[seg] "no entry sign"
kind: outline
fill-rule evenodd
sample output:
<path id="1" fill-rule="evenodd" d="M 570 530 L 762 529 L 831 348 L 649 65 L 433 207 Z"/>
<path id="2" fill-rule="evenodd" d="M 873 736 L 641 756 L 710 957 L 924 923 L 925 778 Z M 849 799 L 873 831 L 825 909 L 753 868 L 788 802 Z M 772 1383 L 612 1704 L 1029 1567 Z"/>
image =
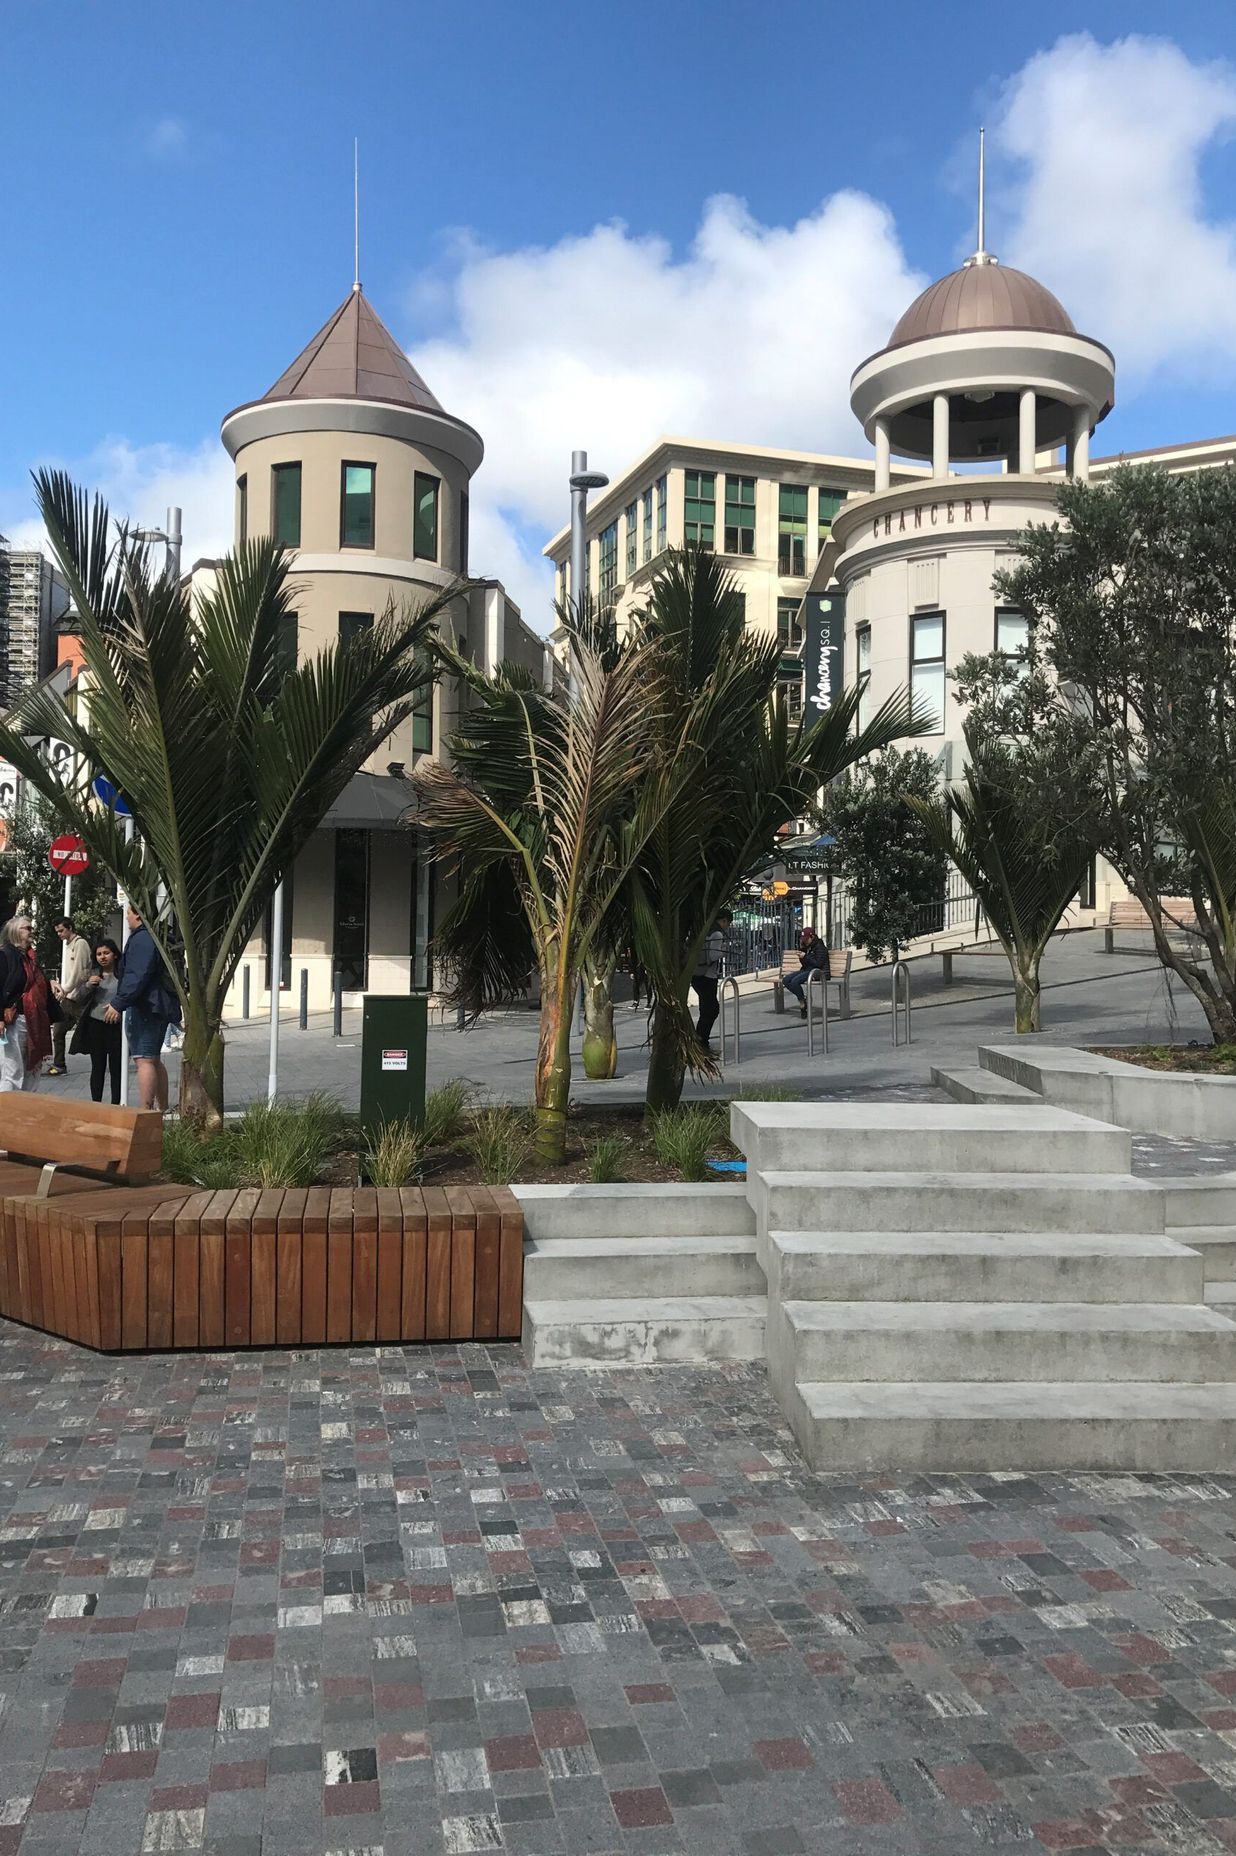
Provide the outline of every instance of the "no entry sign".
<path id="1" fill-rule="evenodd" d="M 76 834 L 63 834 L 52 841 L 48 851 L 48 859 L 53 871 L 63 876 L 69 877 L 82 874 L 89 868 L 90 860 L 84 841 Z"/>

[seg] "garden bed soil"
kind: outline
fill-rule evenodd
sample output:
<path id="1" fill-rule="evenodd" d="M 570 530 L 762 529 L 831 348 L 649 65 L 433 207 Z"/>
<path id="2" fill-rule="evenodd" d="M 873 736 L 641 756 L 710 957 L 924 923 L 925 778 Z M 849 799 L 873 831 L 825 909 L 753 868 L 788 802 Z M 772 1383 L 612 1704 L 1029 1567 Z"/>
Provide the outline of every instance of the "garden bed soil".
<path id="1" fill-rule="evenodd" d="M 1177 1045 L 1133 1047 L 1092 1047 L 1093 1053 L 1146 1069 L 1217 1076 L 1236 1076 L 1236 1045 L 1190 1045 Z"/>

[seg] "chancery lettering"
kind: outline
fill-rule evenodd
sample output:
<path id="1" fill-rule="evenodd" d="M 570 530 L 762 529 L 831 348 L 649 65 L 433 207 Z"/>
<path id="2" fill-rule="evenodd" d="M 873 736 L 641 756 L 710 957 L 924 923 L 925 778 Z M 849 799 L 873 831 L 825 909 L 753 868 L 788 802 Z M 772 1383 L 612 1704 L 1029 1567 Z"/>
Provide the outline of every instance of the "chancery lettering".
<path id="1" fill-rule="evenodd" d="M 911 511 L 902 510 L 897 513 L 896 533 L 905 533 L 907 526 L 907 515 L 911 515 L 913 529 L 922 529 L 925 514 L 930 526 L 953 525 L 959 522 L 970 523 L 977 519 L 990 520 L 991 498 L 951 498 L 933 502 L 926 506 L 918 505 Z M 894 532 L 893 512 L 889 511 L 882 518 L 882 533 L 887 536 Z M 881 534 L 881 518 L 877 515 L 873 520 L 873 538 Z M 976 516 L 976 506 L 981 502 L 982 518 Z"/>

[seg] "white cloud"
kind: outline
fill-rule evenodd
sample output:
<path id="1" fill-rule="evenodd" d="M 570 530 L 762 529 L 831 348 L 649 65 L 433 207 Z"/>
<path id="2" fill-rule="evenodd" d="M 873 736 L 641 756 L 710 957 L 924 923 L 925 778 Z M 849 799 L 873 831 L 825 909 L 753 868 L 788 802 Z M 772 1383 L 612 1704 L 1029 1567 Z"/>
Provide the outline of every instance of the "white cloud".
<path id="1" fill-rule="evenodd" d="M 888 211 L 865 195 L 845 191 L 790 228 L 762 226 L 734 197 L 709 200 L 689 251 L 677 258 L 667 243 L 612 223 L 549 247 L 494 254 L 457 240 L 451 289 L 453 332 L 413 349 L 413 359 L 445 406 L 483 432 L 487 457 L 474 487 L 473 561 L 478 571 L 500 573 L 532 624 L 548 625 L 549 580 L 538 553 L 543 540 L 566 520 L 570 451 L 585 446 L 593 464 L 615 475 L 662 434 L 681 434 L 851 454 L 862 442 L 848 406 L 848 379 L 855 362 L 883 344 L 894 321 L 925 279 L 908 270 Z"/>
<path id="2" fill-rule="evenodd" d="M 189 127 L 182 119 L 167 116 L 154 123 L 144 137 L 142 142 L 143 152 L 153 160 L 172 161 L 180 159 L 189 149 Z"/>
<path id="3" fill-rule="evenodd" d="M 177 505 L 183 509 L 183 562 L 187 567 L 197 558 L 220 554 L 232 545 L 234 478 L 231 462 L 216 436 L 191 449 L 160 444 L 136 447 L 123 438 L 108 438 L 86 457 L 70 461 L 42 460 L 46 464 L 63 465 L 75 481 L 101 493 L 114 516 L 138 527 L 163 528 L 168 506 Z M 34 512 L 32 495 L 0 497 L 0 526 L 16 548 L 46 547 L 42 526 Z"/>
<path id="4" fill-rule="evenodd" d="M 1207 216 L 1201 176 L 1201 159 L 1236 127 L 1236 70 L 1229 64 L 1192 62 L 1170 40 L 1132 36 L 1104 46 L 1085 34 L 1067 37 L 1028 61 L 1001 93 L 993 134 L 997 149 L 1018 165 L 1008 196 L 1007 232 L 988 239 L 1003 256 L 1038 277 L 1058 294 L 1079 328 L 1103 340 L 1117 355 L 1118 388 L 1127 391 L 1154 374 L 1210 384 L 1236 376 L 1236 225 Z"/>

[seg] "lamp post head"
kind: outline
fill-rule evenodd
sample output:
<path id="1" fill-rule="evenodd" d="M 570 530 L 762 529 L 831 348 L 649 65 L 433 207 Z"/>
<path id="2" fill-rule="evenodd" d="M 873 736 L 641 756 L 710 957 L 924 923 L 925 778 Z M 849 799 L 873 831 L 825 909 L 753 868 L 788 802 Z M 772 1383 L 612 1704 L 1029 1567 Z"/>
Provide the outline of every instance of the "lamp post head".
<path id="1" fill-rule="evenodd" d="M 595 471 L 584 471 L 571 474 L 569 480 L 569 487 L 573 490 L 591 490 L 608 486 L 609 480 L 605 474 Z"/>

